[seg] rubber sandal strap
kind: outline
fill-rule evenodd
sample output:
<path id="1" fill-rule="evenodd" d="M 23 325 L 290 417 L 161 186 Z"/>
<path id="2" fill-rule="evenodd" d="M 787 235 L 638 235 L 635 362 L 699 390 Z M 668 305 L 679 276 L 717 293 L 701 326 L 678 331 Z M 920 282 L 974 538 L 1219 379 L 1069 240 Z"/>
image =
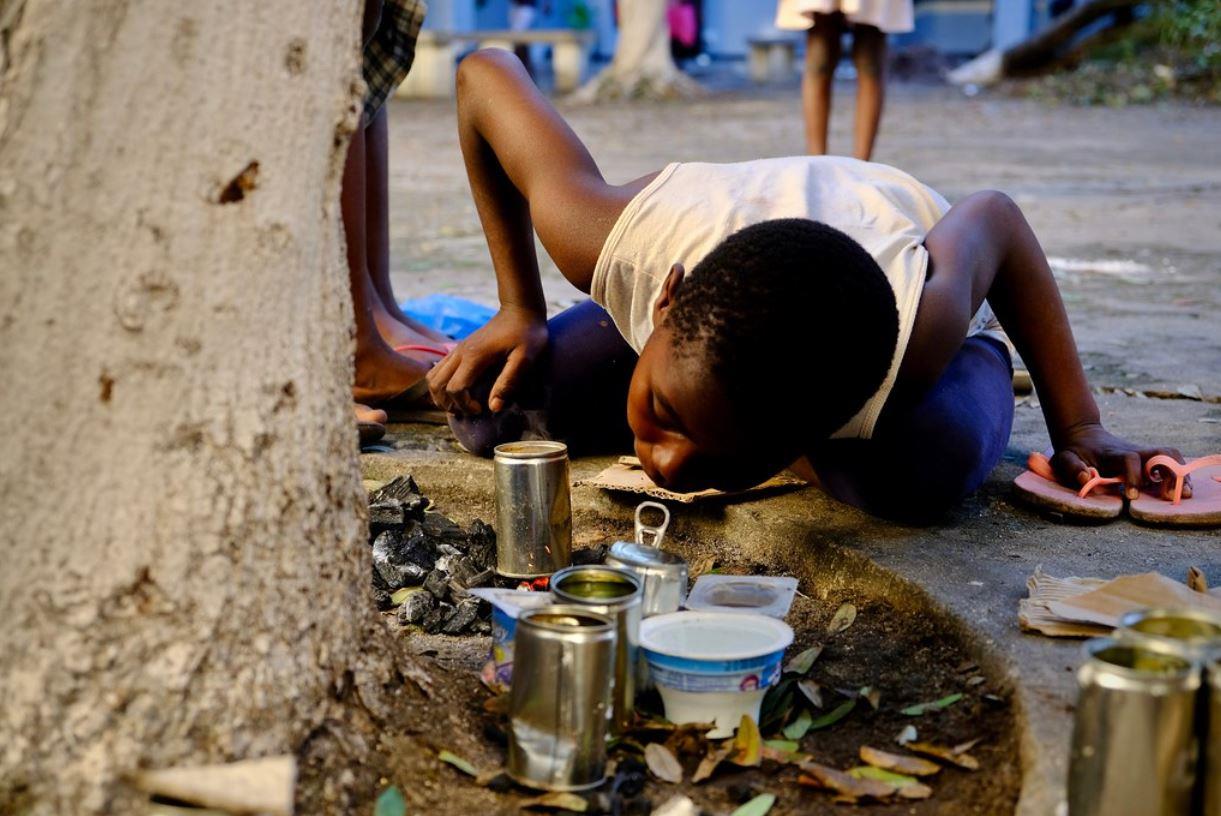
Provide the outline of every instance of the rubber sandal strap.
<path id="1" fill-rule="evenodd" d="M 1059 484 L 1048 457 L 1040 452 L 1031 452 L 1027 461 L 1027 469 L 1046 480 Z M 1078 497 L 1084 498 L 1097 488 L 1112 484 L 1121 484 L 1123 480 L 1117 477 L 1102 477 L 1096 469 L 1091 467 L 1086 471 L 1089 477 L 1077 493 Z"/>
<path id="2" fill-rule="evenodd" d="M 1166 455 L 1157 455 L 1149 458 L 1145 465 L 1145 472 L 1147 477 L 1154 481 L 1161 481 L 1154 478 L 1154 471 L 1158 468 L 1164 468 L 1172 474 L 1175 480 L 1174 488 L 1171 503 L 1178 506 L 1181 502 L 1182 492 L 1186 477 L 1195 471 L 1205 467 L 1216 466 L 1221 466 L 1221 454 L 1214 454 L 1192 460 L 1184 464 Z M 1214 476 L 1214 480 L 1221 481 L 1218 477 Z"/>
<path id="3" fill-rule="evenodd" d="M 443 357 L 447 356 L 448 351 L 434 346 L 415 344 L 406 344 L 393 347 L 394 352 L 418 351 L 435 354 Z"/>

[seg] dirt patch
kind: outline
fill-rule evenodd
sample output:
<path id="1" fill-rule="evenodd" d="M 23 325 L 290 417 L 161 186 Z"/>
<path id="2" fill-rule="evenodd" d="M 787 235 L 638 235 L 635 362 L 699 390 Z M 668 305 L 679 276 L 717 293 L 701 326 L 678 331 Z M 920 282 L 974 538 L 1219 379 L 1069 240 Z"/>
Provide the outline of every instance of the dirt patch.
<path id="1" fill-rule="evenodd" d="M 761 768 L 742 770 L 726 765 L 708 782 L 675 786 L 650 779 L 644 792 L 655 807 L 679 790 L 692 798 L 707 813 L 728 813 L 748 796 L 767 791 L 779 797 L 773 813 L 976 814 L 1011 813 L 1017 801 L 1021 773 L 1008 687 L 975 665 L 968 644 L 936 615 L 926 614 L 915 605 L 847 590 L 822 599 L 798 596 L 788 618 L 797 635 L 790 655 L 818 642 L 825 647 L 809 675 L 823 687 L 825 712 L 840 700 L 837 689 L 852 693 L 867 685 L 881 692 L 877 712 L 863 699 L 848 717 L 827 729 L 807 734 L 800 747 L 821 763 L 844 769 L 861 764 L 856 755 L 861 744 L 899 752 L 894 739 L 907 724 L 916 726 L 920 740 L 950 745 L 977 738 L 983 740 L 972 752 L 982 767 L 977 773 L 948 767 L 932 779 L 933 795 L 928 801 L 852 806 L 836 805 L 830 794 L 798 787 L 796 769 L 766 760 Z M 368 735 L 377 742 L 374 787 L 369 790 L 369 802 L 388 784 L 396 784 L 408 802 L 408 812 L 436 814 L 516 813 L 533 794 L 515 787 L 499 793 L 477 785 L 474 780 L 435 758 L 440 749 L 452 751 L 483 770 L 501 767 L 505 757 L 503 721 L 483 708 L 490 695 L 477 678 L 487 654 L 489 638 L 428 635 L 409 627 L 398 631 L 432 677 L 432 696 L 412 709 L 409 719 Z M 830 636 L 825 629 L 835 610 L 845 601 L 856 605 L 859 614 L 850 629 Z M 900 709 L 962 692 L 963 699 L 941 711 L 910 718 Z M 716 566 L 726 572 L 761 573 L 766 565 L 727 561 Z M 685 777 L 689 780 L 698 759 L 684 756 Z M 393 614 L 386 614 L 389 625 L 399 628 Z M 626 748 L 615 755 L 632 756 Z"/>

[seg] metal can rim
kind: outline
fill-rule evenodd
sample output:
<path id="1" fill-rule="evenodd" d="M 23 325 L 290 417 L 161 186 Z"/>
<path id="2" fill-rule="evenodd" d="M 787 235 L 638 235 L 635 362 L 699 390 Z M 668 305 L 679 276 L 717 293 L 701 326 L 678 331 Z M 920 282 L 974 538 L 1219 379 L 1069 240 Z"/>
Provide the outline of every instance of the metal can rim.
<path id="1" fill-rule="evenodd" d="M 566 443 L 541 440 L 532 440 L 504 443 L 497 445 L 494 449 L 494 460 L 501 461 L 520 462 L 549 461 L 566 459 L 568 455 L 568 449 Z"/>
<path id="2" fill-rule="evenodd" d="M 551 604 L 534 609 L 525 610 L 518 615 L 517 626 L 519 632 L 523 625 L 527 628 L 553 634 L 588 636 L 592 640 L 600 640 L 604 637 L 613 638 L 615 633 L 615 622 L 609 615 L 591 610 L 584 606 L 576 604 Z M 543 615 L 585 618 L 594 622 L 590 625 L 565 626 L 534 619 Z"/>
<path id="3" fill-rule="evenodd" d="M 557 571 L 552 575 L 549 584 L 552 594 L 565 603 L 580 606 L 598 606 L 613 609 L 627 608 L 641 601 L 643 596 L 643 583 L 637 575 L 626 569 L 614 566 L 596 565 L 573 565 Z M 605 574 L 609 573 L 626 580 L 634 589 L 631 593 L 612 598 L 582 598 L 564 590 L 561 585 L 567 578 L 582 572 L 591 572 Z"/>
<path id="4" fill-rule="evenodd" d="M 1194 645 L 1215 643 L 1221 648 L 1221 615 L 1208 610 L 1192 607 L 1175 608 L 1171 607 L 1154 607 L 1126 612 L 1120 617 L 1118 631 L 1133 631 L 1143 636 L 1171 641 L 1178 641 Z M 1180 618 L 1204 623 L 1216 627 L 1219 633 L 1212 637 L 1199 637 L 1179 638 L 1133 629 L 1134 626 L 1146 620 L 1160 618 Z"/>
<path id="5" fill-rule="evenodd" d="M 1083 647 L 1086 660 L 1077 671 L 1078 683 L 1082 685 L 1087 678 L 1096 681 L 1105 676 L 1106 682 L 1102 684 L 1111 687 L 1129 689 L 1146 689 L 1157 686 L 1169 689 L 1186 690 L 1197 689 L 1200 684 L 1200 663 L 1170 646 L 1156 641 L 1138 641 L 1117 636 L 1090 639 Z M 1097 654 L 1105 649 L 1118 647 L 1140 650 L 1181 661 L 1183 666 L 1163 675 L 1142 671 L 1100 659 Z"/>
<path id="6" fill-rule="evenodd" d="M 612 559 L 620 566 L 642 569 L 650 568 L 668 572 L 676 572 L 681 568 L 687 568 L 687 561 L 679 555 L 660 548 L 635 542 L 615 541 L 609 549 L 607 557 L 608 562 Z"/>

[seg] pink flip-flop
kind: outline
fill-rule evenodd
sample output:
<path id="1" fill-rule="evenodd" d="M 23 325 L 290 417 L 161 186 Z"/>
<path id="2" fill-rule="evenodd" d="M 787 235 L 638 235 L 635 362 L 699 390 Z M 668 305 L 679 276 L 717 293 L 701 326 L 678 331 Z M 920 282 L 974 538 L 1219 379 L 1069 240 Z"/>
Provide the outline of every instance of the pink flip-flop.
<path id="1" fill-rule="evenodd" d="M 1047 454 L 1032 452 L 1028 458 L 1026 471 L 1014 480 L 1015 490 L 1028 502 L 1043 510 L 1082 520 L 1110 520 L 1118 517 L 1123 511 L 1122 479 L 1115 477 L 1102 477 L 1094 467 L 1088 470 L 1089 480 L 1076 491 L 1060 484 L 1057 480 Z"/>
<path id="2" fill-rule="evenodd" d="M 1129 513 L 1133 518 L 1148 524 L 1199 527 L 1221 526 L 1221 453 L 1190 460 L 1184 465 L 1165 455 L 1152 456 L 1145 464 L 1145 474 L 1151 481 L 1159 482 L 1168 475 L 1175 480 L 1170 498 L 1163 499 L 1157 491 L 1142 490 L 1141 495 L 1129 503 Z M 1189 474 L 1193 474 L 1191 498 L 1182 498 L 1184 481 Z"/>
<path id="3" fill-rule="evenodd" d="M 418 344 L 408 344 L 392 347 L 396 353 L 400 353 L 412 351 L 418 351 L 437 355 L 443 358 L 456 347 L 457 343 L 446 343 L 441 346 L 437 346 Z"/>

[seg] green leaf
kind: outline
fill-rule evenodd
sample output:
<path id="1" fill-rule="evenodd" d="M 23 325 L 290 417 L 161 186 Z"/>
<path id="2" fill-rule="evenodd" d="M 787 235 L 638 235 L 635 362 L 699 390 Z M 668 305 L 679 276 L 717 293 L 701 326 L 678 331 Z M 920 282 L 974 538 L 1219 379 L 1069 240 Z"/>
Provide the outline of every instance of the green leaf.
<path id="1" fill-rule="evenodd" d="M 788 753 L 795 753 L 800 750 L 800 746 L 798 742 L 791 740 L 772 739 L 764 742 L 765 747 L 778 751 Z"/>
<path id="2" fill-rule="evenodd" d="M 965 696 L 961 693 L 955 693 L 934 701 L 915 705 L 902 709 L 900 713 L 907 716 L 920 716 L 930 711 L 934 711 L 941 710 L 957 702 Z"/>
<path id="3" fill-rule="evenodd" d="M 771 809 L 775 803 L 776 799 L 775 795 L 766 792 L 755 797 L 732 812 L 731 816 L 765 816 Z"/>
<path id="4" fill-rule="evenodd" d="M 406 803 L 399 789 L 395 786 L 391 786 L 380 794 L 375 804 L 374 816 L 406 816 Z"/>
<path id="5" fill-rule="evenodd" d="M 817 730 L 831 726 L 843 719 L 856 707 L 856 699 L 849 699 L 842 703 L 834 709 L 827 713 L 813 720 L 809 726 L 809 730 Z"/>
<path id="6" fill-rule="evenodd" d="M 789 660 L 784 667 L 784 672 L 801 675 L 808 673 L 812 666 L 819 656 L 823 648 L 821 645 L 815 645 L 801 652 Z"/>
<path id="7" fill-rule="evenodd" d="M 800 740 L 809 730 L 812 724 L 813 720 L 812 716 L 808 710 L 803 709 L 795 720 L 783 729 L 782 733 L 787 740 Z"/>
<path id="8" fill-rule="evenodd" d="M 441 761 L 447 763 L 468 775 L 474 777 L 478 777 L 478 771 L 470 762 L 458 756 L 447 750 L 443 750 L 438 753 L 437 758 Z"/>
<path id="9" fill-rule="evenodd" d="M 876 767 L 866 765 L 852 768 L 846 772 L 857 779 L 868 778 L 886 782 L 900 787 L 915 784 L 920 784 L 919 780 L 913 777 Z"/>
<path id="10" fill-rule="evenodd" d="M 405 587 L 397 590 L 391 595 L 391 602 L 394 606 L 398 606 L 404 603 L 408 596 L 419 589 L 415 587 Z"/>

